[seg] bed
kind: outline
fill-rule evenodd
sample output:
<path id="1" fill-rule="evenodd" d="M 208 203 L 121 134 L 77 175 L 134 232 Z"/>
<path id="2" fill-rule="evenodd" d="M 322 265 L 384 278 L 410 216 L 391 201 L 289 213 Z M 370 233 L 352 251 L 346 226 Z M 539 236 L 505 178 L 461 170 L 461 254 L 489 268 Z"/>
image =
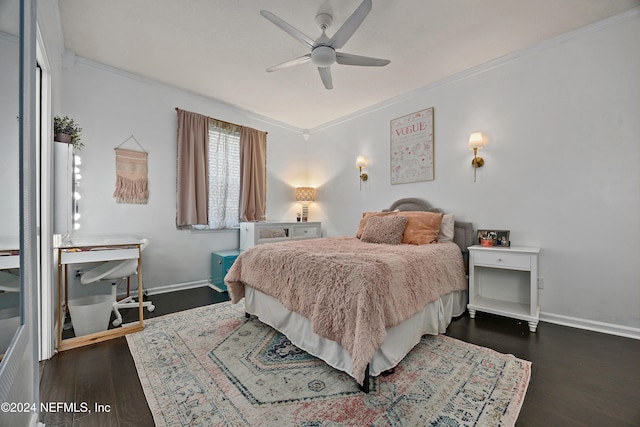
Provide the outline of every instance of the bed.
<path id="1" fill-rule="evenodd" d="M 367 393 L 370 378 L 392 370 L 419 341 L 423 335 L 444 333 L 452 318 L 465 312 L 467 300 L 467 281 L 465 271 L 467 247 L 473 243 L 473 228 L 471 223 L 457 221 L 420 199 L 410 198 L 396 201 L 388 209 L 364 214 L 355 237 L 337 237 L 261 244 L 241 253 L 225 278 L 233 304 L 245 299 L 245 311 L 284 334 L 295 345 L 354 378 Z M 433 239 L 433 229 L 437 223 L 436 238 L 440 241 L 432 244 L 389 244 L 387 233 L 397 243 L 399 228 L 402 242 L 414 243 L 408 233 L 416 228 L 415 218 L 434 220 L 427 239 Z M 383 230 L 380 237 L 370 231 L 377 228 Z"/>

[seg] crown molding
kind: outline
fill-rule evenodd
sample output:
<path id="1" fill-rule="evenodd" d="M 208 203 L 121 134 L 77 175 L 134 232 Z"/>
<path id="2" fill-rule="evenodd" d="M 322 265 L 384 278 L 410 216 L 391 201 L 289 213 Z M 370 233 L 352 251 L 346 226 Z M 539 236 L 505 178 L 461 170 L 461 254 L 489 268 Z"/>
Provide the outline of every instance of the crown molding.
<path id="1" fill-rule="evenodd" d="M 425 94 L 438 88 L 462 81 L 487 72 L 523 57 L 561 45 L 573 40 L 620 24 L 640 16 L 640 6 L 622 13 L 582 27 L 550 39 L 528 48 L 505 55 L 455 74 L 406 93 L 386 100 L 310 129 L 311 133 L 322 131 L 372 113 L 389 108 Z"/>
<path id="2" fill-rule="evenodd" d="M 63 68 L 71 68 L 76 65 L 81 65 L 142 83 L 147 85 L 166 90 L 177 92 L 209 102 L 213 102 L 223 107 L 235 110 L 244 115 L 247 119 L 264 123 L 294 132 L 302 133 L 302 129 L 250 111 L 233 104 L 229 103 L 189 90 L 185 89 L 134 73 L 77 55 L 71 51 L 65 51 L 63 55 Z"/>

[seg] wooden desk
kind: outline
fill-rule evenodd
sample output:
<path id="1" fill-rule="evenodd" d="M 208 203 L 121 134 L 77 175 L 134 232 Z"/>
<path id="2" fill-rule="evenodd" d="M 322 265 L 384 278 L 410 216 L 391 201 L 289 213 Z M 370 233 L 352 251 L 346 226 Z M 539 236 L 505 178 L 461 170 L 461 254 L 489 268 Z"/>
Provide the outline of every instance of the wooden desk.
<path id="1" fill-rule="evenodd" d="M 18 238 L 10 238 L 0 237 L 0 299 L 2 299 L 2 307 L 0 319 L 0 363 L 9 347 L 12 339 L 20 324 L 20 310 L 21 312 L 20 299 L 15 296 L 20 292 L 20 276 L 3 272 L 2 270 L 20 269 L 20 244 Z"/>
<path id="2" fill-rule="evenodd" d="M 129 236 L 74 236 L 63 241 L 58 248 L 58 325 L 57 329 L 58 339 L 58 351 L 62 351 L 107 340 L 134 332 L 142 330 L 144 326 L 143 311 L 142 265 L 141 250 L 141 243 L 139 239 Z M 127 259 L 138 259 L 138 275 L 139 319 L 137 323 L 133 323 L 112 329 L 74 338 L 62 339 L 62 326 L 68 307 L 68 264 L 100 262 Z M 63 283 L 64 281 L 64 310 L 62 305 Z"/>

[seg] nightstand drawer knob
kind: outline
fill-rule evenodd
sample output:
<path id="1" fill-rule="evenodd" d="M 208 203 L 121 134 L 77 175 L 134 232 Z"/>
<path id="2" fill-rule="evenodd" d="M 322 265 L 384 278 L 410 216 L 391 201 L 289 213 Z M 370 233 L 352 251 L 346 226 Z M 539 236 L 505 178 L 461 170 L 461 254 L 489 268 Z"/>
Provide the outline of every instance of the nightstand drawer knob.
<path id="1" fill-rule="evenodd" d="M 502 262 L 502 258 L 498 258 L 497 260 L 498 262 Z"/>

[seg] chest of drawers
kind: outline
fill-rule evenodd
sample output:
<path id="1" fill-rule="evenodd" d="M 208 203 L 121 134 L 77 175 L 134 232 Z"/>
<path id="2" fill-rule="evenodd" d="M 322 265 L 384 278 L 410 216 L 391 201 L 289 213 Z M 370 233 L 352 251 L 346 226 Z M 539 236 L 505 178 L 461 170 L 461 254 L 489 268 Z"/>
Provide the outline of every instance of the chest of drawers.
<path id="1" fill-rule="evenodd" d="M 242 222 L 240 225 L 240 250 L 245 250 L 258 244 L 290 240 L 297 240 L 317 238 L 321 237 L 321 222 L 288 222 L 268 221 L 266 222 Z"/>

